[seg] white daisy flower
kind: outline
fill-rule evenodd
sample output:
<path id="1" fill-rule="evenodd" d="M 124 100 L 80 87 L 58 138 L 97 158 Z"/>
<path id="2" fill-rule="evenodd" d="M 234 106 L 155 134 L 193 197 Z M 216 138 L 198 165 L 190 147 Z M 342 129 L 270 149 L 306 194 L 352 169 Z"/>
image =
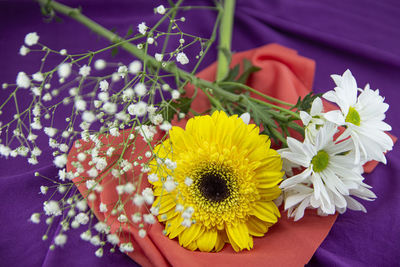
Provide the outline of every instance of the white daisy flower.
<path id="1" fill-rule="evenodd" d="M 356 81 L 349 70 L 346 70 L 342 76 L 336 75 L 331 76 L 337 86 L 333 91 L 329 91 L 322 96 L 328 100 L 337 104 L 341 110 L 332 111 L 325 114 L 326 119 L 337 124 L 346 126 L 346 130 L 340 137 L 341 140 L 351 137 L 355 147 L 355 163 L 371 160 L 376 160 L 386 164 L 386 159 L 383 153 L 393 148 L 393 141 L 384 131 L 391 131 L 391 126 L 384 122 L 385 117 L 385 113 L 390 106 L 384 102 L 384 97 L 379 95 L 379 90 L 370 90 L 368 83 L 364 89 L 358 89 Z M 361 92 L 357 97 L 357 91 Z"/>
<path id="2" fill-rule="evenodd" d="M 307 139 L 308 137 L 310 141 L 315 140 L 315 137 L 318 131 L 319 127 L 323 126 L 326 120 L 322 114 L 323 110 L 323 104 L 321 98 L 317 97 L 319 98 L 314 99 L 314 100 L 311 107 L 310 113 L 308 113 L 304 111 L 300 111 L 300 117 L 304 126 L 305 126 L 305 135 Z"/>
<path id="3" fill-rule="evenodd" d="M 289 215 L 294 216 L 296 220 L 303 216 L 305 208 L 310 207 L 320 209 L 320 213 L 327 214 L 333 214 L 337 211 L 343 211 L 347 208 L 353 209 L 356 205 L 348 204 L 350 194 L 360 197 L 360 195 L 369 200 L 373 198 L 374 194 L 365 187 L 369 187 L 362 182 L 363 178 L 354 163 L 354 154 L 351 150 L 352 146 L 351 140 L 347 140 L 339 142 L 335 142 L 333 137 L 338 130 L 336 125 L 330 122 L 326 122 L 324 126 L 320 128 L 313 144 L 308 138 L 302 143 L 293 138 L 287 137 L 288 149 L 281 151 L 282 158 L 288 160 L 293 163 L 305 168 L 302 172 L 283 181 L 280 186 L 284 190 L 285 196 L 285 209 L 289 209 Z M 304 186 L 310 187 L 310 190 L 305 188 Z"/>

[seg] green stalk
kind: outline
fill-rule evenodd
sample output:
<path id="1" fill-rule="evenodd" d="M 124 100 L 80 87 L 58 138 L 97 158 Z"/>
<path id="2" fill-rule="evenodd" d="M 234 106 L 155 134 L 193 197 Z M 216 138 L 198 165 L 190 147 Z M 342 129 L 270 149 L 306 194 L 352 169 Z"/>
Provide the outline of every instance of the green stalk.
<path id="1" fill-rule="evenodd" d="M 55 1 L 43 0 L 36 0 L 42 5 L 74 19 L 87 27 L 99 35 L 118 45 L 139 59 L 157 69 L 160 65 L 153 56 L 148 55 L 131 43 L 125 40 L 116 34 L 108 30 L 84 15 L 79 10 L 59 3 Z M 207 92 L 209 92 L 230 102 L 235 103 L 243 102 L 243 96 L 226 91 L 217 84 L 199 78 L 194 75 L 178 68 L 175 63 L 171 62 L 160 68 L 166 71 L 173 74 L 181 79 L 190 83 L 205 92 L 209 97 L 214 98 Z M 230 24 L 226 22 L 221 24 L 220 32 L 225 36 L 220 38 L 225 42 L 224 47 L 230 49 L 230 41 L 226 43 L 226 40 L 231 39 L 233 15 L 235 0 L 225 0 L 225 8 L 222 20 L 230 22 Z M 250 99 L 253 101 L 271 108 L 274 108 L 292 115 L 295 119 L 300 119 L 298 113 L 292 111 L 257 99 Z M 219 62 L 219 69 L 229 71 L 229 62 L 225 60 L 225 64 Z M 174 7 L 169 10 L 170 14 L 179 7 L 183 0 L 179 0 Z M 155 26 L 155 29 L 162 22 L 162 18 Z M 274 99 L 273 102 L 284 104 L 284 101 L 279 102 Z M 219 54 L 222 58 L 221 51 L 221 49 Z M 231 18 L 229 21 L 227 17 Z"/>
<path id="2" fill-rule="evenodd" d="M 276 109 L 291 115 L 297 120 L 299 120 L 301 119 L 299 114 L 290 110 L 277 106 L 273 104 L 268 103 L 258 99 L 250 98 L 250 100 L 257 103 L 268 107 L 274 109 Z"/>
<path id="3" fill-rule="evenodd" d="M 251 92 L 260 96 L 267 100 L 287 106 L 291 107 L 295 106 L 293 104 L 286 102 L 276 98 L 270 96 L 262 93 L 244 84 L 239 83 L 235 82 L 222 82 L 218 84 L 221 85 L 228 85 L 240 87 Z"/>
<path id="4" fill-rule="evenodd" d="M 99 35 L 114 43 L 120 43 L 120 47 L 121 47 L 139 59 L 156 68 L 159 66 L 159 62 L 153 57 L 146 54 L 134 45 L 128 42 L 116 34 L 108 30 L 81 13 L 79 9 L 69 7 L 55 1 L 41 0 L 37 0 L 41 5 L 46 6 L 79 22 L 87 27 Z M 213 92 L 226 99 L 233 102 L 237 102 L 239 100 L 239 96 L 228 92 L 216 85 L 208 81 L 196 77 L 192 74 L 178 68 L 174 63 L 170 62 L 165 67 L 161 67 L 166 71 L 172 73 L 184 80 L 188 80 L 193 85 L 203 90 L 209 88 L 213 90 Z M 176 8 L 181 4 L 183 0 L 179 0 L 173 9 L 172 7 L 169 12 Z M 157 25 L 163 21 L 161 19 L 157 24 Z"/>
<path id="5" fill-rule="evenodd" d="M 218 64 L 217 68 L 216 81 L 220 81 L 228 74 L 229 70 L 229 66 L 231 58 L 231 43 L 232 37 L 233 23 L 235 4 L 235 0 L 225 0 L 222 13 L 222 17 L 219 32 L 219 36 L 218 59 Z"/>

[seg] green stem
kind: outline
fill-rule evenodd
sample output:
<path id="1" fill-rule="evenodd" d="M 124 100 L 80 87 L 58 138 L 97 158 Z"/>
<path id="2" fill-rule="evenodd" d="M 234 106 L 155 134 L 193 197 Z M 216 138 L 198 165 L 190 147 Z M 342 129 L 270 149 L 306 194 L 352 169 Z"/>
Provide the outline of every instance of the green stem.
<path id="1" fill-rule="evenodd" d="M 300 115 L 297 113 L 292 111 L 285 108 L 280 107 L 273 104 L 268 103 L 258 99 L 250 98 L 249 100 L 257 103 L 271 108 L 276 109 L 291 115 L 297 120 L 300 120 Z"/>
<path id="2" fill-rule="evenodd" d="M 251 92 L 260 96 L 267 100 L 271 101 L 272 102 L 281 104 L 286 106 L 293 107 L 294 105 L 292 104 L 278 99 L 267 95 L 260 92 L 246 85 L 240 83 L 234 82 L 220 82 L 219 84 L 220 86 L 227 85 L 235 86 L 240 87 Z"/>
<path id="3" fill-rule="evenodd" d="M 82 14 L 79 9 L 75 9 L 59 3 L 55 1 L 41 0 L 36 0 L 41 4 L 53 9 L 58 12 L 74 19 L 87 27 L 99 35 L 104 37 L 110 41 L 119 44 L 124 49 L 139 59 L 156 68 L 160 66 L 159 62 L 153 57 L 144 53 L 144 52 L 131 43 L 125 40 L 116 34 L 108 30 Z M 217 84 L 199 78 L 194 75 L 178 68 L 174 63 L 171 62 L 160 68 L 166 71 L 173 74 L 183 80 L 189 82 L 200 89 L 205 92 L 210 89 L 212 89 L 212 93 L 229 101 L 235 103 L 242 102 L 242 96 L 226 91 Z M 263 101 L 256 99 L 252 99 L 250 100 L 258 103 L 290 114 L 297 119 L 301 119 L 297 113 L 289 110 Z M 227 13 L 222 16 L 226 16 L 230 15 L 233 19 L 234 0 L 226 0 L 225 4 L 228 9 L 223 11 Z M 174 7 L 168 11 L 172 13 L 174 9 L 178 8 L 183 0 L 179 0 Z M 219 31 L 230 32 L 230 34 L 224 33 L 231 36 L 231 30 L 229 31 L 224 28 Z M 155 27 L 162 21 L 160 20 Z"/>
<path id="4" fill-rule="evenodd" d="M 36 0 L 42 5 L 46 6 L 79 22 L 87 27 L 99 35 L 115 43 L 120 43 L 120 47 L 124 49 L 142 61 L 146 61 L 150 65 L 156 68 L 160 63 L 153 57 L 148 55 L 134 45 L 128 42 L 116 34 L 108 30 L 84 15 L 79 10 L 59 3 L 55 1 L 41 0 Z M 170 62 L 161 68 L 170 73 L 172 73 L 184 80 L 188 80 L 190 83 L 204 91 L 208 88 L 213 89 L 214 92 L 230 101 L 235 102 L 239 101 L 239 96 L 228 92 L 224 90 L 217 85 L 208 81 L 196 77 L 192 74 L 178 68 L 174 63 Z M 181 4 L 183 0 L 180 0 L 175 4 L 175 8 L 171 8 L 169 12 L 176 8 Z M 159 23 L 161 23 L 160 19 Z"/>
<path id="5" fill-rule="evenodd" d="M 229 70 L 230 59 L 231 51 L 231 45 L 232 35 L 233 23 L 235 4 L 235 0 L 225 0 L 222 13 L 222 17 L 219 32 L 219 36 L 218 59 L 218 64 L 217 68 L 216 81 L 220 81 L 228 74 Z"/>

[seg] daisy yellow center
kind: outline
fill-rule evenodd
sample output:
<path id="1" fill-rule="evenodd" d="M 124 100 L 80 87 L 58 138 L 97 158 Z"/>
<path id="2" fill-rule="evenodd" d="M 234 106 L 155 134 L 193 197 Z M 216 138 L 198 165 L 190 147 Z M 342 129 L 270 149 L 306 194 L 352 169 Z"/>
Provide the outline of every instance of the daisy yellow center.
<path id="1" fill-rule="evenodd" d="M 253 236 L 262 236 L 267 232 L 269 227 L 275 223 L 280 215 L 278 210 L 273 201 L 279 196 L 281 192 L 278 185 L 283 175 L 281 158 L 277 152 L 270 148 L 270 142 L 268 136 L 258 134 L 260 129 L 252 125 L 248 125 L 236 116 L 228 116 L 223 112 L 215 112 L 210 116 L 200 116 L 190 119 L 187 123 L 185 129 L 174 127 L 169 131 L 169 138 L 155 148 L 156 157 L 163 160 L 153 160 L 150 164 L 152 173 L 161 178 L 157 181 L 152 181 L 156 198 L 153 205 L 159 209 L 158 220 L 165 223 L 165 234 L 172 239 L 177 237 L 180 245 L 191 250 L 212 251 L 218 251 L 222 249 L 225 243 L 230 243 L 235 251 L 253 248 Z M 176 168 L 170 170 L 164 163 L 167 158 L 176 163 Z M 177 187 L 170 190 L 164 183 L 172 178 Z"/>
<path id="2" fill-rule="evenodd" d="M 360 116 L 358 112 L 355 108 L 351 107 L 350 107 L 347 115 L 345 119 L 346 122 L 349 122 L 357 126 L 360 126 L 361 120 Z"/>
<path id="3" fill-rule="evenodd" d="M 321 150 L 313 157 L 311 162 L 313 166 L 313 171 L 316 172 L 320 172 L 326 169 L 329 163 L 329 155 L 326 151 L 322 150 Z"/>

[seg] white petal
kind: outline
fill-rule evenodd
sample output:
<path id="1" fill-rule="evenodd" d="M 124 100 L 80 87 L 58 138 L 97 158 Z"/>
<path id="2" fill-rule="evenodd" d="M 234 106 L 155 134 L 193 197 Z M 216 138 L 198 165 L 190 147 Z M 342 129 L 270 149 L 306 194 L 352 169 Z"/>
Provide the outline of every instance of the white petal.
<path id="1" fill-rule="evenodd" d="M 310 113 L 313 117 L 314 116 L 321 113 L 323 109 L 323 105 L 322 101 L 320 97 L 316 97 L 318 98 L 315 98 L 312 104 L 311 110 Z"/>
<path id="2" fill-rule="evenodd" d="M 303 123 L 303 125 L 307 126 L 312 118 L 307 112 L 301 111 L 300 112 L 300 117 Z"/>
<path id="3" fill-rule="evenodd" d="M 282 189 L 287 189 L 296 185 L 299 183 L 303 182 L 310 176 L 311 172 L 311 170 L 310 169 L 306 169 L 301 173 L 285 180 L 281 183 L 279 187 Z"/>
<path id="4" fill-rule="evenodd" d="M 250 115 L 247 111 L 246 113 L 241 114 L 240 118 L 242 119 L 244 123 L 248 125 L 250 121 Z"/>
<path id="5" fill-rule="evenodd" d="M 338 125 L 343 125 L 345 124 L 345 120 L 343 115 L 341 111 L 337 110 L 333 110 L 333 111 L 328 112 L 324 114 L 324 116 L 327 120 L 332 122 Z"/>

